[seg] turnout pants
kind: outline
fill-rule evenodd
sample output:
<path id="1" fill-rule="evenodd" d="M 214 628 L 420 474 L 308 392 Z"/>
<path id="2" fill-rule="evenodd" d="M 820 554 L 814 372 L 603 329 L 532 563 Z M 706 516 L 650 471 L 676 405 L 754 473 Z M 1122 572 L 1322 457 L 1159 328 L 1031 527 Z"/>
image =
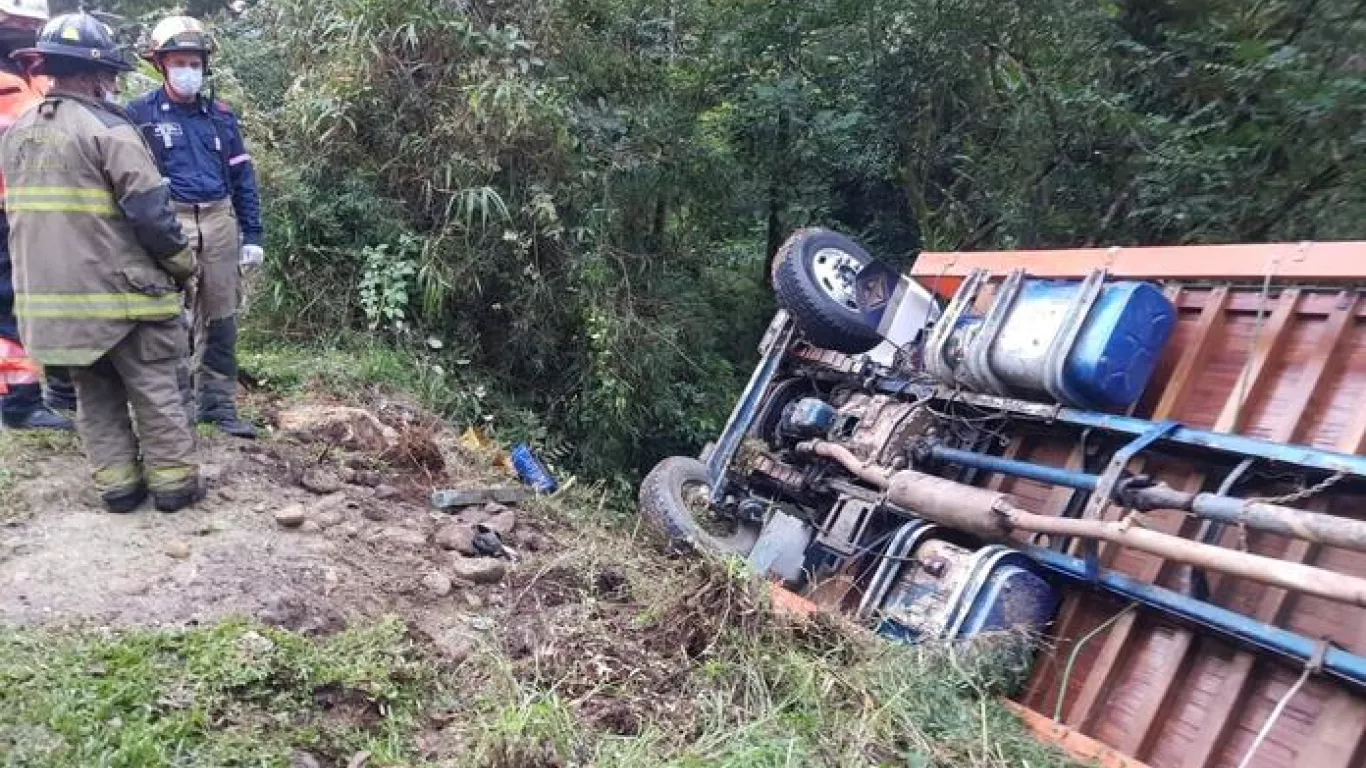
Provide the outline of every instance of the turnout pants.
<path id="1" fill-rule="evenodd" d="M 237 327 L 236 316 L 241 296 L 241 280 L 238 267 L 240 250 L 240 232 L 231 200 L 224 200 L 199 204 L 176 203 L 176 210 L 179 221 L 201 265 L 198 311 L 203 311 L 207 317 L 206 340 L 200 369 L 193 372 L 196 382 L 199 421 L 214 422 L 236 419 L 235 393 L 238 369 L 236 355 Z"/>
<path id="2" fill-rule="evenodd" d="M 78 428 L 90 463 L 94 466 L 95 485 L 103 495 L 131 491 L 144 482 L 153 493 L 183 490 L 197 482 L 198 470 L 194 458 L 195 439 L 182 396 L 181 384 L 188 344 L 187 332 L 181 319 L 137 324 L 131 332 L 93 365 L 70 368 L 78 399 Z"/>

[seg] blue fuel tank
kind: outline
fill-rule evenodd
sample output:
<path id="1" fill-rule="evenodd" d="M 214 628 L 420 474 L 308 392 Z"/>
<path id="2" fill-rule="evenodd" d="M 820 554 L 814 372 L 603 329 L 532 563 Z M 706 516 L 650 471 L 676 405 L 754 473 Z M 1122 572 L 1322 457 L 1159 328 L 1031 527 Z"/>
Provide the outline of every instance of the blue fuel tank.
<path id="1" fill-rule="evenodd" d="M 1103 283 L 1089 278 L 1086 282 L 1026 279 L 1004 283 L 995 303 L 984 315 L 964 314 L 948 319 L 954 326 L 928 354 L 937 354 L 946 365 L 938 369 L 940 379 L 953 378 L 950 383 L 983 393 L 1045 401 L 1094 410 L 1123 410 L 1138 400 L 1152 375 L 1176 325 L 1176 308 L 1155 284 L 1137 281 Z"/>

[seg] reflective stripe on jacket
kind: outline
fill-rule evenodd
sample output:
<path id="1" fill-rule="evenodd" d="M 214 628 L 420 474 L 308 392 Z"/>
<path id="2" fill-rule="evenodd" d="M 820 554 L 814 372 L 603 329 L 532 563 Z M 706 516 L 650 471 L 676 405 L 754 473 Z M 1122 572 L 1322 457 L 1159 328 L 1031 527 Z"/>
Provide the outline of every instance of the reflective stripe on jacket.
<path id="1" fill-rule="evenodd" d="M 193 274 L 196 263 L 173 212 L 169 192 L 141 135 L 120 109 L 86 97 L 57 92 L 26 113 L 0 139 L 0 169 L 6 180 L 5 206 L 9 218 L 19 332 L 31 356 L 47 365 L 91 365 L 129 333 L 136 322 L 174 319 L 182 313 L 182 299 L 177 286 Z"/>

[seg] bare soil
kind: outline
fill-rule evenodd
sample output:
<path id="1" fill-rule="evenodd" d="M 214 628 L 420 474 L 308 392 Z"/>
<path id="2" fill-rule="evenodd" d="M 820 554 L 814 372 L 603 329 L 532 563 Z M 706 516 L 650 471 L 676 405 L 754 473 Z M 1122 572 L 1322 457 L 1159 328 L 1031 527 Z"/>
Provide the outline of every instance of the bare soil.
<path id="1" fill-rule="evenodd" d="M 399 615 L 455 662 L 470 652 L 496 625 L 488 616 L 507 603 L 506 584 L 457 584 L 449 595 L 436 594 L 422 582 L 433 573 L 444 572 L 453 555 L 432 542 L 432 533 L 452 517 L 425 506 L 430 488 L 516 483 L 516 479 L 486 464 L 480 466 L 454 446 L 454 435 L 442 434 L 439 448 L 430 428 L 401 424 L 400 455 L 370 456 L 286 440 L 243 441 L 219 436 L 201 439 L 202 470 L 209 483 L 208 498 L 193 508 L 172 514 L 157 513 L 149 504 L 129 515 L 106 514 L 90 484 L 88 467 L 79 452 L 26 449 L 17 457 L 11 507 L 0 519 L 0 624 L 72 627 L 191 626 L 244 616 L 299 632 L 330 634 L 354 621 Z M 384 489 L 347 484 L 333 494 L 319 495 L 303 488 L 300 479 L 307 469 L 320 468 L 345 475 L 348 467 L 379 467 Z M 297 503 L 305 506 L 308 520 L 295 529 L 278 524 L 273 513 Z M 519 518 L 521 532 L 541 528 L 524 511 Z M 548 546 L 555 538 L 537 533 Z"/>

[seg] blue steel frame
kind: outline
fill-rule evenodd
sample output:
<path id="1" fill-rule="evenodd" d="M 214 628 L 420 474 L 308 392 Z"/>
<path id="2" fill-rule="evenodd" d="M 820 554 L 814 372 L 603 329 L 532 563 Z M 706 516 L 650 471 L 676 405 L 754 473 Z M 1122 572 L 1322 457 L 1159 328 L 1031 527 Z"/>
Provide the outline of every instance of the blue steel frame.
<path id="1" fill-rule="evenodd" d="M 756 416 L 764 398 L 791 344 L 795 327 L 787 312 L 780 310 L 771 322 L 760 347 L 762 357 L 718 440 L 705 460 L 713 503 L 721 502 L 725 491 L 724 475 L 727 467 Z"/>
<path id="2" fill-rule="evenodd" d="M 1071 580 L 1093 585 L 1105 591 L 1214 632 L 1230 640 L 1272 653 L 1290 661 L 1306 665 L 1314 656 L 1318 643 L 1306 637 L 1256 620 L 1238 613 L 1106 570 L 1093 571 L 1084 560 L 1041 547 L 1027 547 L 1023 550 L 1047 569 Z M 1324 673 L 1366 691 L 1366 658 L 1337 648 L 1329 648 L 1324 659 Z"/>
<path id="3" fill-rule="evenodd" d="M 1346 454 L 1307 447 L 1177 426 L 1157 441 L 1210 449 L 1243 457 L 1249 456 L 1333 473 L 1340 472 L 1366 478 L 1366 457 Z M 1143 419 L 1040 404 L 989 395 L 983 395 L 940 388 L 934 391 L 935 399 L 961 402 L 1033 418 L 1139 437 L 1153 428 L 1154 422 Z M 878 387 L 885 391 L 899 393 L 906 391 L 911 385 L 907 382 L 886 380 Z"/>

